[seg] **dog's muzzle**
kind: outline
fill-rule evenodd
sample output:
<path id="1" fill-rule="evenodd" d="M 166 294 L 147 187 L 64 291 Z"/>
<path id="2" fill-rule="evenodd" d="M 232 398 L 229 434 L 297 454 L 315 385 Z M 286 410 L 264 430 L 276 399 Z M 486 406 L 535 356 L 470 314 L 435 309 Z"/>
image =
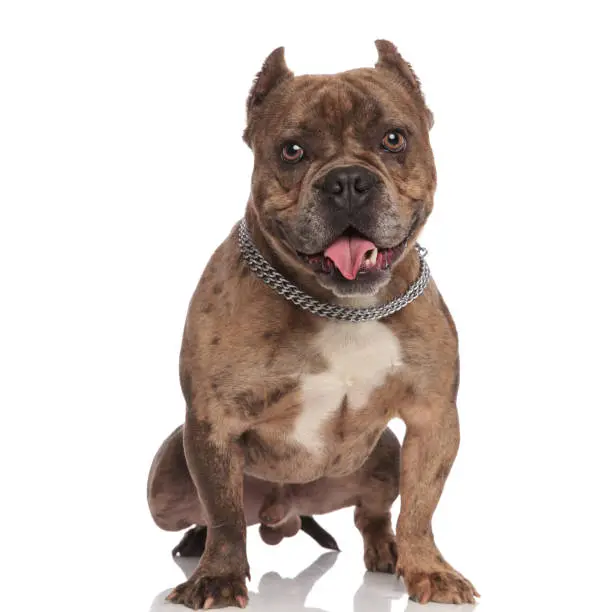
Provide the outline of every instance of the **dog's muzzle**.
<path id="1" fill-rule="evenodd" d="M 324 198 L 330 206 L 347 211 L 354 211 L 369 204 L 372 198 L 372 190 L 380 180 L 373 172 L 362 166 L 354 165 L 334 168 L 327 173 L 319 186 Z"/>

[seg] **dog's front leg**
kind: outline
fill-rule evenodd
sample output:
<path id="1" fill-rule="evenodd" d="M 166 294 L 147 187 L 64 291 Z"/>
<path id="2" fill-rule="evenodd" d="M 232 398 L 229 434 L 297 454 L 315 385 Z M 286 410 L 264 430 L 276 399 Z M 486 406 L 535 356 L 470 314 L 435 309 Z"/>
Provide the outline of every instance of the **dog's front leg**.
<path id="1" fill-rule="evenodd" d="M 234 436 L 219 431 L 207 420 L 200 419 L 193 413 L 188 413 L 184 431 L 184 448 L 189 470 L 198 492 L 207 520 L 207 536 L 204 554 L 191 578 L 174 589 L 167 599 L 174 603 L 180 603 L 195 609 L 225 606 L 246 606 L 248 600 L 246 578 L 250 577 L 246 551 L 246 524 L 243 506 L 243 480 L 244 454 Z"/>
<path id="2" fill-rule="evenodd" d="M 406 424 L 406 434 L 402 449 L 400 488 L 401 508 L 397 526 L 398 562 L 397 573 L 403 576 L 410 597 L 422 603 L 432 601 L 446 603 L 472 603 L 478 594 L 471 583 L 446 562 L 435 545 L 431 524 L 431 520 L 457 452 L 459 444 L 459 427 L 455 403 L 441 398 L 408 405 L 401 415 Z"/>

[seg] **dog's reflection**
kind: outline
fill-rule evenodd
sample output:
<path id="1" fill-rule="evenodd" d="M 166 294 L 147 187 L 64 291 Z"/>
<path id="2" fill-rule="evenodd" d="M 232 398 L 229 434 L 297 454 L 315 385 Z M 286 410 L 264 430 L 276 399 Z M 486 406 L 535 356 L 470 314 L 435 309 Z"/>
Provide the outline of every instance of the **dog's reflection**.
<path id="1" fill-rule="evenodd" d="M 329 609 L 306 607 L 304 602 L 318 580 L 334 566 L 338 553 L 329 552 L 323 554 L 313 563 L 293 578 L 283 578 L 275 572 L 269 572 L 262 576 L 258 586 L 258 592 L 249 592 L 248 612 L 337 612 Z M 362 584 L 355 594 L 353 608 L 354 612 L 391 612 L 391 603 L 405 594 L 402 584 L 393 576 L 366 572 Z M 187 608 L 166 602 L 165 598 L 171 590 L 168 589 L 159 594 L 153 602 L 150 612 L 169 612 L 174 609 L 179 610 Z M 174 559 L 188 578 L 197 566 L 197 559 L 179 558 Z M 237 608 L 227 608 L 232 610 Z"/>

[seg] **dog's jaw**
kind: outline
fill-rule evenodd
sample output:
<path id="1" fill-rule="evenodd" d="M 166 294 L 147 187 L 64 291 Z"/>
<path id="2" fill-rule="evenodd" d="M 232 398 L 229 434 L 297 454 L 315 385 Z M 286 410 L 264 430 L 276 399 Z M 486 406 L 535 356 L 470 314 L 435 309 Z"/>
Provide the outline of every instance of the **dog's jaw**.
<path id="1" fill-rule="evenodd" d="M 376 295 L 390 280 L 393 266 L 403 257 L 408 241 L 407 237 L 394 247 L 387 248 L 379 247 L 370 241 L 364 247 L 360 258 L 349 259 L 347 255 L 334 256 L 332 250 L 337 242 L 345 238 L 341 237 L 323 252 L 312 255 L 297 254 L 301 260 L 315 273 L 317 280 L 324 288 L 329 290 L 337 297 L 343 298 L 350 297 L 364 297 Z M 351 247 L 344 247 L 345 251 Z M 345 257 L 344 261 L 338 257 Z"/>

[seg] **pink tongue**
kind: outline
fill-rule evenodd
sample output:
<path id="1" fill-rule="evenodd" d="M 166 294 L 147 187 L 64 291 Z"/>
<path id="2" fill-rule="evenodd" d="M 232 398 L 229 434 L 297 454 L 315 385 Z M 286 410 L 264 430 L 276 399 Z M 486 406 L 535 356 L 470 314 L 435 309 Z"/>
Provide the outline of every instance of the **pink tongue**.
<path id="1" fill-rule="evenodd" d="M 377 247 L 370 241 L 360 237 L 354 236 L 349 237 L 345 236 L 341 236 L 325 250 L 324 255 L 333 261 L 336 267 L 344 277 L 350 280 L 354 280 L 363 262 L 365 253 Z"/>

